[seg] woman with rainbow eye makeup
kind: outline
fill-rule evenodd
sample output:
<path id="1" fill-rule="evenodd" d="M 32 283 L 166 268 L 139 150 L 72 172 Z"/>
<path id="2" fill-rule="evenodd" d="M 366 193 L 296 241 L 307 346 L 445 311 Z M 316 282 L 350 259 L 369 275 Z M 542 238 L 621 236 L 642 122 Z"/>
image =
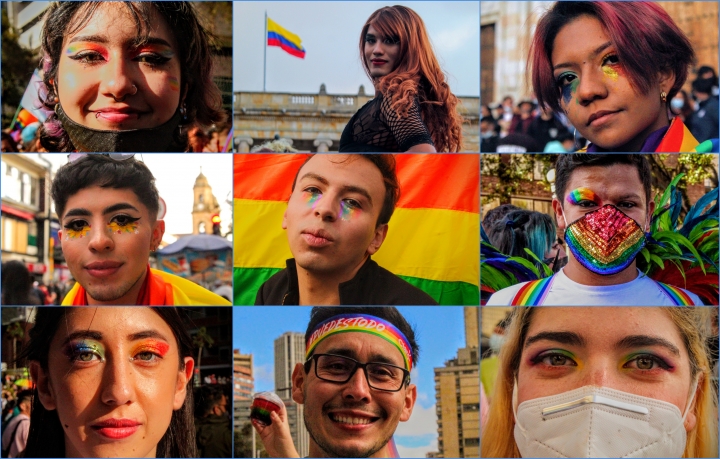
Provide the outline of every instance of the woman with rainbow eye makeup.
<path id="1" fill-rule="evenodd" d="M 717 393 L 712 389 L 709 357 L 705 343 L 710 331 L 711 320 L 709 308 L 670 307 L 666 308 L 628 307 L 593 308 L 519 307 L 514 310 L 499 357 L 500 365 L 486 425 L 481 434 L 481 457 L 718 457 L 717 414 Z"/>
<path id="2" fill-rule="evenodd" d="M 98 308 L 39 308 L 23 355 L 29 362 L 30 373 L 35 384 L 29 436 L 24 457 L 196 457 L 192 394 L 193 346 L 178 309 L 170 307 L 158 308 L 128 307 L 102 307 Z"/>
<path id="3" fill-rule="evenodd" d="M 40 141 L 46 150 L 63 152 L 166 151 L 184 152 L 188 150 L 187 130 L 194 125 L 205 127 L 224 121 L 226 114 L 221 108 L 220 92 L 212 80 L 212 62 L 208 34 L 200 23 L 191 2 L 69 2 L 53 2 L 46 13 L 42 34 L 43 103 L 46 108 L 54 111 L 41 128 Z"/>
<path id="4" fill-rule="evenodd" d="M 688 74 L 688 67 L 694 62 L 694 52 L 688 39 L 661 7 L 651 2 L 557 2 L 539 21 L 531 46 L 528 61 L 528 70 L 539 104 L 565 113 L 577 131 L 592 143 L 587 147 L 587 152 L 718 152 L 718 139 L 707 140 L 700 145 L 678 117 L 672 118 L 670 102 L 684 84 Z"/>

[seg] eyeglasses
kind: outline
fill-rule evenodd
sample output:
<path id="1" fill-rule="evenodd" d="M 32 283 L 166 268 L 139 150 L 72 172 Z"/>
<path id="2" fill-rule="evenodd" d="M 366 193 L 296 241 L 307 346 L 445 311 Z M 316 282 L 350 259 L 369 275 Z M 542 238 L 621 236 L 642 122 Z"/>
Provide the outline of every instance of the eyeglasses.
<path id="1" fill-rule="evenodd" d="M 315 375 L 322 380 L 341 384 L 348 382 L 359 368 L 363 369 L 369 387 L 378 390 L 390 392 L 398 392 L 409 379 L 410 372 L 404 368 L 390 364 L 374 362 L 363 363 L 348 357 L 331 354 L 315 354 L 307 360 L 306 364 L 315 361 Z"/>
<path id="2" fill-rule="evenodd" d="M 116 161 L 124 161 L 134 157 L 135 153 L 97 153 L 102 155 L 107 156 Z M 71 153 L 67 155 L 68 159 L 68 164 L 76 161 L 82 157 L 92 153 L 75 153 Z"/>

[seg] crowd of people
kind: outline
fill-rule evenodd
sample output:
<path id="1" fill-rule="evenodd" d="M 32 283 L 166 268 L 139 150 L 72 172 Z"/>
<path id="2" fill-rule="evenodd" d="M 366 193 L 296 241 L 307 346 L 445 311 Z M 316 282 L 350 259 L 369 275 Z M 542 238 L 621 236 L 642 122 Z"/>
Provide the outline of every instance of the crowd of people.
<path id="1" fill-rule="evenodd" d="M 537 100 L 521 100 L 517 104 L 509 94 L 500 102 L 482 105 L 480 125 L 481 137 L 481 152 L 514 153 L 536 152 L 553 153 L 564 153 L 571 152 L 587 147 L 587 141 L 575 128 L 565 113 L 538 106 Z M 689 94 L 682 88 L 670 101 L 670 109 L 672 116 L 680 119 L 699 142 L 717 138 L 720 134 L 718 130 L 720 106 L 718 102 L 720 93 L 717 73 L 711 66 L 703 65 L 697 69 L 697 76 L 691 85 L 692 89 Z"/>

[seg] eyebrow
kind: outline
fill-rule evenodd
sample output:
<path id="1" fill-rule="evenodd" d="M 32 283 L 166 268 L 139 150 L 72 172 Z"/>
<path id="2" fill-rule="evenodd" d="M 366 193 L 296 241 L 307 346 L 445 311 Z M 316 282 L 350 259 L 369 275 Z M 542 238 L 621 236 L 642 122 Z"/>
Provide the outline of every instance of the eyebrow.
<path id="1" fill-rule="evenodd" d="M 589 60 L 593 59 L 599 54 L 607 48 L 613 44 L 609 41 L 597 47 L 593 52 L 590 53 Z M 572 67 L 573 63 L 571 62 L 566 62 L 553 66 L 553 72 L 559 68 Z"/>
<path id="2" fill-rule="evenodd" d="M 356 186 L 352 185 L 345 185 L 347 186 L 342 186 L 341 190 L 348 192 L 352 192 L 360 194 L 366 198 L 372 207 L 373 201 L 368 191 L 361 187 Z M 308 178 L 316 180 L 325 185 L 329 185 L 328 180 L 322 176 L 311 172 L 308 172 L 301 177 L 300 181 Z"/>
<path id="3" fill-rule="evenodd" d="M 331 354 L 343 356 L 351 358 L 358 360 L 357 354 L 353 351 L 345 348 L 332 348 L 321 353 L 326 354 Z M 369 359 L 367 363 L 384 363 L 402 367 L 402 363 L 400 364 L 385 356 L 381 354 L 372 354 Z"/>
<path id="4" fill-rule="evenodd" d="M 631 335 L 625 337 L 618 342 L 615 346 L 618 349 L 627 349 L 650 346 L 659 346 L 666 349 L 679 358 L 680 354 L 679 348 L 664 338 L 654 336 L 644 335 Z"/>
<path id="5" fill-rule="evenodd" d="M 120 210 L 133 210 L 139 213 L 140 211 L 134 206 L 128 203 L 122 202 L 106 207 L 102 212 L 103 216 Z M 87 209 L 83 208 L 75 208 L 67 211 L 64 218 L 78 216 L 93 216 L 92 212 Z"/>
<path id="6" fill-rule="evenodd" d="M 642 200 L 641 196 L 635 193 L 627 193 L 616 198 L 616 200 L 620 201 L 622 200 L 631 199 Z"/>
<path id="7" fill-rule="evenodd" d="M 91 42 L 104 44 L 108 44 L 109 42 L 108 38 L 103 35 L 80 35 L 74 37 L 68 41 L 68 44 L 79 42 Z M 172 48 L 171 44 L 165 40 L 159 37 L 148 37 L 142 41 L 146 44 L 163 45 Z M 129 44 L 133 44 L 138 41 L 138 37 L 128 42 Z"/>
<path id="8" fill-rule="evenodd" d="M 535 342 L 543 340 L 554 341 L 564 344 L 584 347 L 586 343 L 583 337 L 576 333 L 564 331 L 550 331 L 546 332 L 542 332 L 527 338 L 524 347 L 525 349 Z"/>
<path id="9" fill-rule="evenodd" d="M 81 339 L 90 339 L 98 341 L 102 340 L 102 335 L 100 332 L 88 330 L 82 330 L 80 331 L 74 332 L 67 335 L 62 344 L 65 345 L 71 341 Z"/>

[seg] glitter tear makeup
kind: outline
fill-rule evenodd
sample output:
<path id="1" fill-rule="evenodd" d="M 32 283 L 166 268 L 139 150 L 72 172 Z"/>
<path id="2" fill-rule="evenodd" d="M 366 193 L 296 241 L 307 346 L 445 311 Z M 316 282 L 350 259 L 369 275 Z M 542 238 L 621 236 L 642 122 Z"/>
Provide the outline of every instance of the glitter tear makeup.
<path id="1" fill-rule="evenodd" d="M 341 201 L 341 207 L 340 218 L 344 221 L 348 221 L 355 215 L 356 211 L 356 209 L 352 207 L 348 204 L 343 201 L 342 203 Z"/>
<path id="2" fill-rule="evenodd" d="M 131 221 L 124 225 L 121 225 L 114 221 L 110 222 L 107 226 L 108 230 L 111 234 L 121 234 L 125 233 L 132 234 L 139 234 L 137 219 L 136 221 Z"/>
<path id="3" fill-rule="evenodd" d="M 85 237 L 90 230 L 92 226 L 88 224 L 84 226 L 79 230 L 75 230 L 66 226 L 65 229 L 65 240 L 75 239 L 79 239 Z"/>
<path id="4" fill-rule="evenodd" d="M 313 209 L 314 209 L 317 204 L 317 203 L 322 196 L 322 194 L 318 192 L 310 192 L 306 191 L 305 200 L 307 205 Z"/>
<path id="5" fill-rule="evenodd" d="M 105 350 L 103 346 L 99 341 L 88 339 L 81 339 L 79 340 L 74 340 L 69 343 L 64 350 L 66 357 L 72 361 L 87 362 L 83 357 L 91 354 L 95 354 L 101 359 L 99 360 L 105 362 Z"/>
<path id="6" fill-rule="evenodd" d="M 568 226 L 565 233 L 567 245 L 576 259 L 586 268 L 595 274 L 606 275 L 617 274 L 629 266 L 645 245 L 646 240 L 644 232 L 638 224 L 615 206 L 608 204 L 599 209 L 588 213 Z"/>
<path id="7" fill-rule="evenodd" d="M 591 201 L 600 206 L 601 201 L 593 191 L 588 188 L 580 187 L 570 192 L 567 196 L 566 201 L 571 204 L 576 205 L 581 202 L 586 200 Z"/>

